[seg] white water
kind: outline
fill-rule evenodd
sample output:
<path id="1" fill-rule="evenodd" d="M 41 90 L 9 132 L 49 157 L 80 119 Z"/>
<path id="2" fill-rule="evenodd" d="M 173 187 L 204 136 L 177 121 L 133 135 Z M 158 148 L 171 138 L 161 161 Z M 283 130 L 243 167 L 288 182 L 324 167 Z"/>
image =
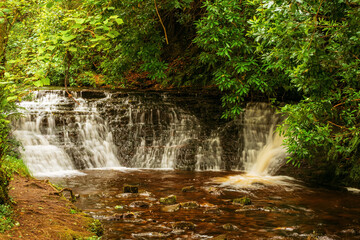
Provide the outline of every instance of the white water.
<path id="1" fill-rule="evenodd" d="M 284 137 L 275 132 L 276 125 L 279 121 L 279 116 L 278 116 L 262 103 L 258 103 L 253 106 L 249 106 L 246 110 L 244 120 L 246 127 L 244 127 L 244 138 L 245 146 L 242 155 L 242 160 L 244 163 L 244 168 L 245 173 L 237 175 L 213 179 L 218 183 L 224 186 L 229 186 L 235 188 L 256 188 L 261 187 L 264 185 L 268 186 L 287 185 L 294 185 L 293 178 L 286 176 L 272 176 L 281 166 L 283 164 L 287 154 L 287 151 L 283 144 Z"/>
<path id="2" fill-rule="evenodd" d="M 31 101 L 24 101 L 19 105 L 23 108 L 23 117 L 14 123 L 16 129 L 13 134 L 21 141 L 23 147 L 22 156 L 31 173 L 35 176 L 43 176 L 66 175 L 83 174 L 78 171 L 72 158 L 69 153 L 76 154 L 76 149 L 81 148 L 82 152 L 77 153 L 82 155 L 83 163 L 82 161 L 83 168 L 117 168 L 121 167 L 115 155 L 115 147 L 112 140 L 112 136 L 105 122 L 99 117 L 94 105 L 85 101 L 80 98 L 76 98 L 80 105 L 76 105 L 67 98 L 57 92 L 53 93 L 49 93 L 35 92 L 35 98 Z M 59 122 L 59 115 L 65 115 L 68 113 L 60 111 L 66 107 L 65 105 L 74 104 L 74 108 L 71 114 L 75 117 L 75 122 L 69 121 L 69 125 L 73 124 L 78 132 L 79 137 L 77 142 L 71 141 L 69 137 L 72 133 L 67 128 L 57 129 L 55 122 L 57 118 Z M 64 139 L 63 146 L 59 142 L 59 138 Z M 77 148 L 73 147 L 77 144 Z"/>
<path id="3" fill-rule="evenodd" d="M 238 166 L 231 164 L 232 170 L 244 170 L 247 174 L 220 180 L 224 185 L 231 184 L 248 186 L 254 183 L 265 182 L 269 184 L 270 176 L 278 170 L 286 157 L 286 150 L 282 145 L 283 140 L 274 130 L 279 120 L 279 116 L 265 103 L 248 104 L 245 112 L 235 125 L 240 126 L 241 132 L 236 132 L 240 140 L 224 138 L 221 134 L 221 127 L 208 130 L 208 134 L 204 136 L 202 126 L 196 116 L 169 102 L 164 99 L 160 106 L 133 95 L 113 98 L 111 94 L 95 99 L 83 99 L 81 94 L 73 93 L 79 105 L 67 97 L 64 91 L 48 91 L 44 92 L 36 92 L 33 101 L 25 101 L 20 104 L 24 109 L 24 117 L 14 123 L 16 129 L 15 134 L 24 146 L 23 157 L 30 170 L 35 176 L 61 174 L 68 172 L 72 175 L 76 170 L 87 169 L 124 169 L 119 162 L 118 156 L 129 166 L 137 168 L 151 168 L 174 169 L 178 166 L 198 170 L 219 170 L 224 169 L 222 141 L 228 141 L 240 150 L 238 154 Z M 108 110 L 113 114 L 106 117 Z M 240 142 L 241 146 L 237 146 L 235 142 Z M 112 127 L 110 131 L 109 123 Z"/>

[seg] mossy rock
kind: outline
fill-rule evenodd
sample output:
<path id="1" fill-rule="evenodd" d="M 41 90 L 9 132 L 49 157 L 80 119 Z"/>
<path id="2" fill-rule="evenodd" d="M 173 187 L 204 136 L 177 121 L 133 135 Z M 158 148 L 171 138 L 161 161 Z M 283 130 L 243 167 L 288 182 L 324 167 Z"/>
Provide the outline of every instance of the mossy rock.
<path id="1" fill-rule="evenodd" d="M 103 227 L 101 223 L 98 219 L 94 219 L 89 225 L 89 230 L 95 234 L 100 237 L 101 236 L 103 235 L 104 231 Z"/>
<path id="2" fill-rule="evenodd" d="M 243 205 L 243 206 L 247 205 L 251 205 L 252 203 L 251 199 L 245 196 L 245 197 L 233 199 L 232 203 L 235 205 Z"/>
<path id="3" fill-rule="evenodd" d="M 179 221 L 181 222 L 176 222 L 172 225 L 173 229 L 189 230 L 194 230 L 195 228 L 195 224 L 191 222 L 183 221 Z"/>
<path id="4" fill-rule="evenodd" d="M 187 186 L 182 188 L 182 192 L 195 192 L 196 190 L 197 189 L 193 186 Z"/>
<path id="5" fill-rule="evenodd" d="M 162 212 L 175 212 L 180 210 L 180 204 L 173 204 L 175 205 L 171 205 L 163 206 L 161 209 Z"/>
<path id="6" fill-rule="evenodd" d="M 182 208 L 189 209 L 195 209 L 199 207 L 200 205 L 195 201 L 190 201 L 188 202 L 180 203 Z"/>
<path id="7" fill-rule="evenodd" d="M 134 185 L 124 184 L 123 187 L 123 192 L 126 193 L 138 193 L 138 186 Z"/>
<path id="8" fill-rule="evenodd" d="M 172 205 L 176 203 L 177 199 L 175 195 L 171 195 L 163 198 L 160 198 L 159 202 L 162 204 L 167 205 Z"/>
<path id="9" fill-rule="evenodd" d="M 230 231 L 238 230 L 240 229 L 236 226 L 230 223 L 228 223 L 223 225 L 222 224 L 222 228 L 225 230 Z"/>

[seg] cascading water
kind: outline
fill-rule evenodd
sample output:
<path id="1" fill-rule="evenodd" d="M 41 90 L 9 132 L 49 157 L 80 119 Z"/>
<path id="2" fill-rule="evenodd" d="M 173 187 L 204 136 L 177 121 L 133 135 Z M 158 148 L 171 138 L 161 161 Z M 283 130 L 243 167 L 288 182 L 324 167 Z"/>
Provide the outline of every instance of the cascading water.
<path id="1" fill-rule="evenodd" d="M 79 99 L 79 105 L 66 98 L 64 92 L 35 92 L 34 100 L 30 101 L 24 101 L 20 105 L 23 109 L 23 117 L 18 120 L 14 123 L 15 127 L 14 135 L 20 140 L 23 146 L 23 159 L 34 176 L 77 174 L 77 169 L 89 168 L 112 167 L 121 167 L 114 153 L 115 149 L 112 139 L 111 132 L 108 131 L 106 123 L 102 119 L 97 112 L 93 104 Z M 76 155 L 81 156 L 79 161 L 73 161 Z"/>
<path id="2" fill-rule="evenodd" d="M 23 117 L 14 123 L 16 129 L 15 134 L 24 146 L 24 159 L 33 175 L 50 175 L 60 171 L 64 171 L 99 168 L 118 168 L 122 166 L 134 168 L 150 168 L 200 170 L 220 170 L 224 169 L 243 170 L 254 175 L 266 175 L 277 170 L 285 155 L 285 150 L 281 145 L 282 140 L 273 130 L 279 119 L 274 110 L 264 103 L 248 104 L 245 112 L 238 120 L 227 122 L 219 120 L 221 112 L 218 99 L 194 95 L 173 95 L 168 93 L 111 92 L 97 91 L 73 91 L 72 93 L 79 105 L 67 97 L 63 90 L 47 90 L 34 93 L 33 101 L 25 101 L 20 104 L 24 109 Z"/>

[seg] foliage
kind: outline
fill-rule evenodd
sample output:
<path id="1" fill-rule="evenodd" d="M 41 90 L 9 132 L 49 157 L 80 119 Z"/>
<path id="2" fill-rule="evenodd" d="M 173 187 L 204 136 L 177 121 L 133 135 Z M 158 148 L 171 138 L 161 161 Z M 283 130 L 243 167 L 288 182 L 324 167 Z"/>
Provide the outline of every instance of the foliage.
<path id="1" fill-rule="evenodd" d="M 250 4 L 246 1 L 218 0 L 214 1 L 205 1 L 204 6 L 206 12 L 196 24 L 198 34 L 194 40 L 197 45 L 203 49 L 199 56 L 199 60 L 208 65 L 208 69 L 212 72 L 214 83 L 225 93 L 222 99 L 226 110 L 223 117 L 235 117 L 242 111 L 241 104 L 247 99 L 267 100 L 267 97 L 275 97 L 280 88 L 285 88 L 289 87 L 287 77 L 283 75 L 278 75 L 276 70 L 270 71 L 267 65 L 262 63 L 261 55 L 256 52 L 256 44 L 253 38 L 247 36 L 250 28 L 249 20 L 255 15 L 256 5 Z"/>
<path id="2" fill-rule="evenodd" d="M 15 144 L 10 135 L 10 119 L 11 115 L 14 115 L 15 105 L 15 101 L 21 97 L 18 95 L 17 88 L 13 84 L 5 82 L 0 82 L 0 204 L 4 204 L 9 200 L 8 195 L 8 187 L 11 176 L 11 173 L 7 171 L 4 162 L 8 155 L 12 153 Z"/>
<path id="3" fill-rule="evenodd" d="M 258 14 L 251 19 L 252 29 L 251 34 L 259 43 L 259 49 L 263 54 L 264 60 L 270 69 L 281 69 L 291 80 L 291 85 L 297 88 L 304 98 L 300 103 L 286 106 L 281 110 L 287 115 L 283 128 L 287 137 L 286 143 L 291 154 L 290 160 L 294 165 L 299 165 L 303 162 L 314 164 L 326 162 L 329 167 L 334 167 L 334 174 L 342 179 L 350 177 L 355 181 L 360 181 L 360 137 L 360 99 L 360 47 L 360 6 L 358 1 L 317 1 L 305 0 L 283 1 L 253 1 L 259 3 Z"/>
<path id="4" fill-rule="evenodd" d="M 104 231 L 104 230 L 101 223 L 98 219 L 93 219 L 91 223 L 89 225 L 89 230 L 94 233 L 99 237 L 103 235 Z"/>
<path id="5" fill-rule="evenodd" d="M 11 217 L 13 213 L 11 206 L 6 204 L 0 204 L 0 233 L 2 233 L 14 226 L 14 221 Z"/>

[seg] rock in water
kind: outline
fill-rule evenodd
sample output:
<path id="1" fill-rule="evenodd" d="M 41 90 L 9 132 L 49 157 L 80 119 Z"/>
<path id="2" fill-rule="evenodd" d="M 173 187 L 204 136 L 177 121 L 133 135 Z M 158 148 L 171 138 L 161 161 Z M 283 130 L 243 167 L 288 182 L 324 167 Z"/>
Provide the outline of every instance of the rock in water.
<path id="1" fill-rule="evenodd" d="M 182 188 L 182 192 L 195 192 L 196 190 L 197 189 L 193 186 L 187 186 Z"/>
<path id="2" fill-rule="evenodd" d="M 173 204 L 175 205 L 171 205 L 163 206 L 161 209 L 161 211 L 166 212 L 175 212 L 179 210 L 180 210 L 180 204 Z"/>
<path id="3" fill-rule="evenodd" d="M 199 204 L 197 202 L 193 201 L 189 201 L 189 202 L 180 203 L 182 208 L 187 209 L 195 209 L 199 207 Z"/>
<path id="4" fill-rule="evenodd" d="M 176 203 L 176 197 L 175 195 L 171 195 L 163 198 L 160 198 L 159 202 L 162 204 L 167 205 L 171 205 Z"/>
<path id="5" fill-rule="evenodd" d="M 194 230 L 195 228 L 195 224 L 191 223 L 193 222 L 182 221 L 180 222 L 176 222 L 171 226 L 175 229 L 188 230 Z"/>
<path id="6" fill-rule="evenodd" d="M 233 201 L 232 201 L 234 205 L 251 205 L 252 203 L 250 198 L 246 197 L 244 197 L 240 198 L 233 199 Z"/>
<path id="7" fill-rule="evenodd" d="M 124 184 L 123 188 L 123 192 L 126 193 L 138 193 L 138 186 L 132 185 Z"/>
<path id="8" fill-rule="evenodd" d="M 225 230 L 230 231 L 232 231 L 240 229 L 236 226 L 230 223 L 228 223 L 223 225 L 222 224 L 222 228 Z"/>

